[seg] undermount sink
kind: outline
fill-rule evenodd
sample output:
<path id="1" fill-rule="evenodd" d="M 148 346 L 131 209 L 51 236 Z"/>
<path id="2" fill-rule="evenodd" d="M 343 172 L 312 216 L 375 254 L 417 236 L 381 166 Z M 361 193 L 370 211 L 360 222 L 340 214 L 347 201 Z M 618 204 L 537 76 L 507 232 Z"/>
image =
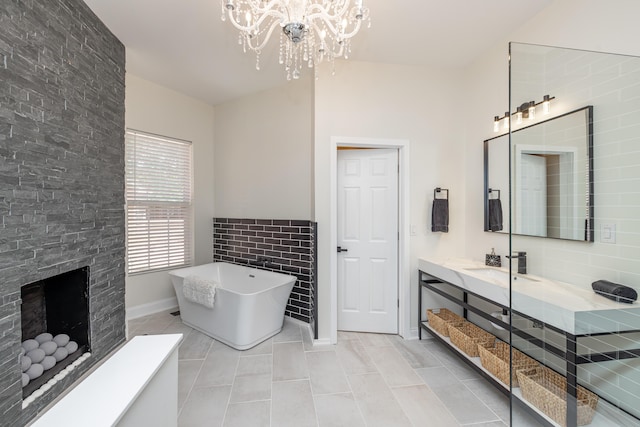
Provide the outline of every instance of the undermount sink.
<path id="1" fill-rule="evenodd" d="M 509 283 L 509 273 L 505 271 L 494 268 L 486 268 L 481 267 L 477 268 L 465 268 L 464 270 L 468 271 L 473 274 L 479 275 L 489 279 L 493 279 L 507 284 Z M 539 280 L 527 277 L 523 275 L 513 275 L 513 282 L 526 283 L 530 283 L 539 282 Z"/>

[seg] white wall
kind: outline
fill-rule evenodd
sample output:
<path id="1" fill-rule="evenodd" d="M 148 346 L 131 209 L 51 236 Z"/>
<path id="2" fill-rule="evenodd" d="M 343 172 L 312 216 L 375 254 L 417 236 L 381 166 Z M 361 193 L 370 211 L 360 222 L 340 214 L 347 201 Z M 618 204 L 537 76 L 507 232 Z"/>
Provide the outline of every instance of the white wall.
<path id="1" fill-rule="evenodd" d="M 212 220 L 214 213 L 214 154 L 213 147 L 214 135 L 213 131 L 214 113 L 213 107 L 199 101 L 127 73 L 126 78 L 125 123 L 128 128 L 191 141 L 193 145 L 194 171 L 193 203 L 194 207 L 194 259 L 196 264 L 211 262 L 213 245 Z M 146 304 L 153 304 L 147 309 L 162 308 L 162 304 L 175 296 L 167 272 L 151 273 L 126 277 L 126 293 L 125 302 L 127 310 L 142 314 Z"/>
<path id="2" fill-rule="evenodd" d="M 432 256 L 454 254 L 464 245 L 465 227 L 465 202 L 463 158 L 459 104 L 461 97 L 460 74 L 451 70 L 435 70 L 431 68 L 350 61 L 337 62 L 335 77 L 326 68 L 320 72 L 320 78 L 315 83 L 315 212 L 318 225 L 318 285 L 319 337 L 328 339 L 330 335 L 330 258 L 335 255 L 335 248 L 330 247 L 330 185 L 329 167 L 332 153 L 329 148 L 331 136 L 383 139 L 405 139 L 410 141 L 410 223 L 416 226 L 417 236 L 410 238 L 410 283 L 400 283 L 401 288 L 411 286 L 411 326 L 417 325 L 417 260 L 419 256 Z M 435 186 L 450 189 L 450 233 L 431 233 L 430 228 L 430 208 Z"/>
<path id="3" fill-rule="evenodd" d="M 465 151 L 467 204 L 466 221 L 468 225 L 464 255 L 468 258 L 482 260 L 491 247 L 495 247 L 497 253 L 504 255 L 508 253 L 508 236 L 497 233 L 483 233 L 483 160 L 482 141 L 495 135 L 492 128 L 494 115 L 503 115 L 509 105 L 508 41 L 637 55 L 640 55 L 640 46 L 637 42 L 640 37 L 640 28 L 637 24 L 637 18 L 640 14 L 640 2 L 635 0 L 616 0 L 604 2 L 600 0 L 563 0 L 555 2 L 511 35 L 483 54 L 465 72 L 466 91 L 469 114 L 466 119 Z M 506 203 L 502 202 L 507 214 Z M 558 246 L 564 243 L 555 241 Z"/>
<path id="4" fill-rule="evenodd" d="M 312 189 L 311 185 L 313 172 L 312 155 L 312 90 L 311 79 L 307 78 L 286 85 L 240 98 L 215 107 L 216 122 L 215 131 L 215 213 L 219 217 L 278 219 L 296 219 L 307 220 L 312 218 Z"/>

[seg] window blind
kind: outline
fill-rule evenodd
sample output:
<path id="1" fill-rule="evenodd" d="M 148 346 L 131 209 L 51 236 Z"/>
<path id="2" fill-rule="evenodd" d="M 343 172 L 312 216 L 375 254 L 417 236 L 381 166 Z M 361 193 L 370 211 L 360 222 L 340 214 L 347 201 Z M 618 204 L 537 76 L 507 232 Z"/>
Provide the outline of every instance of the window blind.
<path id="1" fill-rule="evenodd" d="M 192 143 L 127 129 L 125 143 L 126 161 L 125 165 L 127 242 L 127 272 L 132 274 L 182 266 L 191 264 L 192 208 Z"/>

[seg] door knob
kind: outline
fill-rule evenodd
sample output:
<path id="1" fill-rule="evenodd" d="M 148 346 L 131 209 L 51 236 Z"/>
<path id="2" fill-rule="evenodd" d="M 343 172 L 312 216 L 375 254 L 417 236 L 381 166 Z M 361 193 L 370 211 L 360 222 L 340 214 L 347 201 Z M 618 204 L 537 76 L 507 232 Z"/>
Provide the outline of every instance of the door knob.
<path id="1" fill-rule="evenodd" d="M 348 250 L 348 249 L 340 247 L 339 245 L 337 248 L 337 251 L 338 253 L 343 252 L 347 252 Z"/>

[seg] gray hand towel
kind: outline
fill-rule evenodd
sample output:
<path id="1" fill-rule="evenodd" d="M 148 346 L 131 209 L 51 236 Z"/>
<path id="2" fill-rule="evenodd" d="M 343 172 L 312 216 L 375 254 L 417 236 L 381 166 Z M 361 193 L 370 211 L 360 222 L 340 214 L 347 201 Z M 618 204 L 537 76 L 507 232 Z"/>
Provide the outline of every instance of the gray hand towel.
<path id="1" fill-rule="evenodd" d="M 599 280 L 592 283 L 593 290 L 598 294 L 618 302 L 633 303 L 637 298 L 637 292 L 632 288 L 605 280 Z"/>
<path id="2" fill-rule="evenodd" d="M 449 214 L 448 199 L 433 199 L 432 218 L 432 226 L 431 228 L 432 232 L 448 232 Z"/>
<path id="3" fill-rule="evenodd" d="M 489 215 L 489 229 L 492 231 L 498 231 L 503 230 L 503 215 L 501 203 L 501 199 L 489 199 L 488 203 Z"/>

